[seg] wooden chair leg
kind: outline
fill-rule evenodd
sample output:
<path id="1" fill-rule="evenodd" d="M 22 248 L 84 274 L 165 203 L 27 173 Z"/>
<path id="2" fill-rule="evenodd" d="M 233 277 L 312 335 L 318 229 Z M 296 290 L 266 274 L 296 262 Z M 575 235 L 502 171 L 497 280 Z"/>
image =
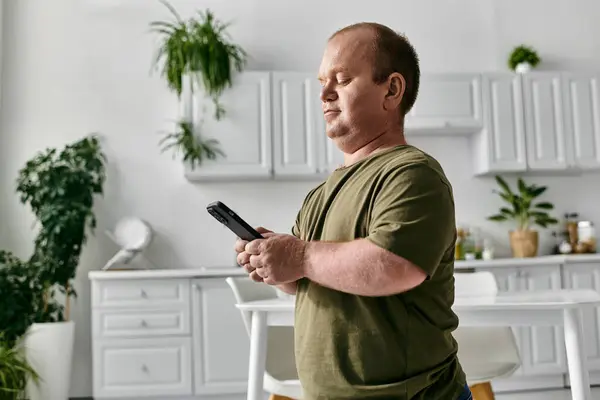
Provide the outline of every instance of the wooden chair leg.
<path id="1" fill-rule="evenodd" d="M 294 399 L 287 397 L 279 395 L 271 394 L 269 398 L 269 400 L 294 400 Z"/>
<path id="2" fill-rule="evenodd" d="M 470 387 L 471 392 L 472 392 L 474 400 L 496 400 L 493 392 L 492 387 L 490 382 L 482 383 L 476 384 Z"/>

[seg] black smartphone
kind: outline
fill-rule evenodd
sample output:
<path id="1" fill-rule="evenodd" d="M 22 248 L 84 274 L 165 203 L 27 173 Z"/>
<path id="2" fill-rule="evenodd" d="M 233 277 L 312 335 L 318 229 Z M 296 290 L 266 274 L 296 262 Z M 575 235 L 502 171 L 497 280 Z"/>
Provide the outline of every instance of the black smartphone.
<path id="1" fill-rule="evenodd" d="M 207 209 L 208 213 L 228 228 L 242 240 L 250 241 L 256 239 L 260 239 L 264 237 L 253 228 L 233 211 L 223 203 L 219 201 L 208 204 Z"/>

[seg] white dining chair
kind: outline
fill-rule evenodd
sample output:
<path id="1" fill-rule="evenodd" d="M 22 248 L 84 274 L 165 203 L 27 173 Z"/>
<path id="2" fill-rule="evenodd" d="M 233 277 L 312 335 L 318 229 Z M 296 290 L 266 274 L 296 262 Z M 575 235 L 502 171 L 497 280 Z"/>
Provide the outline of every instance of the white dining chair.
<path id="1" fill-rule="evenodd" d="M 458 358 L 467 378 L 467 382 L 473 392 L 475 400 L 493 400 L 494 396 L 491 384 L 492 379 L 509 377 L 521 366 L 521 359 L 512 327 L 461 327 L 459 322 L 459 327 L 454 332 L 454 336 L 458 344 Z M 455 273 L 455 298 L 461 297 L 495 295 L 498 291 L 496 279 L 491 272 L 482 271 L 480 272 L 467 272 Z"/>
<path id="2" fill-rule="evenodd" d="M 276 400 L 291 399 L 298 400 L 303 398 L 303 392 L 296 370 L 294 347 L 294 327 L 281 326 L 283 327 L 269 327 L 268 334 L 266 369 L 263 388 L 271 395 L 270 400 Z M 232 290 L 238 304 L 251 301 L 273 299 L 278 297 L 277 289 L 263 283 L 257 283 L 246 277 L 242 278 L 227 277 L 226 281 Z M 241 311 L 243 322 L 250 337 L 251 317 L 249 312 Z"/>

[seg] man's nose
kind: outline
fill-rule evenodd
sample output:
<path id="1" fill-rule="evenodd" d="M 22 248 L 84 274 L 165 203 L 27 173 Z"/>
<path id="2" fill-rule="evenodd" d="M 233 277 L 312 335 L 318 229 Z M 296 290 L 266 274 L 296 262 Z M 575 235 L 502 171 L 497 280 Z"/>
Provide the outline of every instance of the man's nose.
<path id="1" fill-rule="evenodd" d="M 337 100 L 337 95 L 336 91 L 331 88 L 332 87 L 324 86 L 321 91 L 320 96 L 321 101 L 325 103 L 325 102 L 329 102 Z"/>

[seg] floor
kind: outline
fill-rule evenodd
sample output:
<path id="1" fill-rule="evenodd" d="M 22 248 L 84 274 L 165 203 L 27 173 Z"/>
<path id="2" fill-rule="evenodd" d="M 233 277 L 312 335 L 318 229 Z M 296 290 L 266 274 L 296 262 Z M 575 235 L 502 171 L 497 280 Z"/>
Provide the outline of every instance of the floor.
<path id="1" fill-rule="evenodd" d="M 500 394 L 496 395 L 496 400 L 571 400 L 571 395 L 569 390 L 549 390 L 547 391 L 540 391 L 523 393 L 507 394 Z M 593 388 L 592 391 L 592 398 L 595 400 L 600 400 L 600 388 Z"/>

